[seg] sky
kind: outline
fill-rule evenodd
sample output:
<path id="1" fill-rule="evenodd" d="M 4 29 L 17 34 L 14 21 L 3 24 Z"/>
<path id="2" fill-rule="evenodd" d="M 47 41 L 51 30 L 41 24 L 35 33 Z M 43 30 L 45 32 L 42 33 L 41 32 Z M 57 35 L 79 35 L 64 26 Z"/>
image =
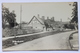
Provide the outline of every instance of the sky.
<path id="1" fill-rule="evenodd" d="M 48 16 L 49 18 L 54 17 L 55 21 L 60 21 L 62 19 L 63 22 L 70 21 L 68 18 L 72 19 L 71 15 L 72 15 L 72 10 L 74 7 L 68 4 L 73 4 L 73 2 L 42 2 L 40 3 L 40 2 L 37 2 L 37 3 L 3 3 L 4 7 L 6 7 L 9 8 L 10 12 L 12 12 L 13 10 L 15 10 L 15 14 L 16 14 L 16 20 L 18 23 L 20 23 L 20 16 L 21 16 L 21 20 L 23 22 L 24 20 L 25 22 L 29 22 L 32 19 L 33 16 L 35 16 L 38 17 L 38 13 L 40 15 L 40 17 L 45 16 L 46 19 Z M 21 13 L 21 9 L 22 9 L 22 13 Z M 22 7 L 21 7 L 22 6 Z M 21 13 L 21 14 L 20 13 Z"/>

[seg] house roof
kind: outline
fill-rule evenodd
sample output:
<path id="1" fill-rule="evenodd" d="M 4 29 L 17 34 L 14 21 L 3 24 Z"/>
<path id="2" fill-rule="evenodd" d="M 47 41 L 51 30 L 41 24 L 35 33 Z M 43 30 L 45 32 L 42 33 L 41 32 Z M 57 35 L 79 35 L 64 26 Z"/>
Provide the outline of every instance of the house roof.
<path id="1" fill-rule="evenodd" d="M 36 18 L 40 23 L 40 24 L 44 25 L 44 21 L 39 18 L 40 17 L 33 16 L 29 23 L 27 24 L 30 24 L 33 19 Z"/>

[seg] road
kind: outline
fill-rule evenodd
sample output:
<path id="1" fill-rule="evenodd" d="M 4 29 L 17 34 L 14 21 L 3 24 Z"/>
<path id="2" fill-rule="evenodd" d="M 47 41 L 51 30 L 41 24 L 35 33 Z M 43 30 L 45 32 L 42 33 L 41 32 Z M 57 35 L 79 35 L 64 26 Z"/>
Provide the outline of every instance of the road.
<path id="1" fill-rule="evenodd" d="M 12 51 L 10 50 L 67 50 L 71 49 L 69 43 L 68 44 L 68 39 L 71 33 L 75 32 L 74 31 L 70 31 L 68 32 L 59 33 L 52 35 L 46 36 L 41 38 L 35 39 L 31 41 L 30 41 L 17 45 L 7 48 L 3 49 L 4 51 L 8 50 Z"/>

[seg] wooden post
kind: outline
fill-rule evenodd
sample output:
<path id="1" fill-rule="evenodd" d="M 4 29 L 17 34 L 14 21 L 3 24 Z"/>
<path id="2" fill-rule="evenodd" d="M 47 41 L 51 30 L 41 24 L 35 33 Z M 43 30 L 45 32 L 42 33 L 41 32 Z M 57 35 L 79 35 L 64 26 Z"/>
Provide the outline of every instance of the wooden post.
<path id="1" fill-rule="evenodd" d="M 20 7 L 20 28 L 21 30 L 21 26 L 22 14 L 22 4 Z"/>

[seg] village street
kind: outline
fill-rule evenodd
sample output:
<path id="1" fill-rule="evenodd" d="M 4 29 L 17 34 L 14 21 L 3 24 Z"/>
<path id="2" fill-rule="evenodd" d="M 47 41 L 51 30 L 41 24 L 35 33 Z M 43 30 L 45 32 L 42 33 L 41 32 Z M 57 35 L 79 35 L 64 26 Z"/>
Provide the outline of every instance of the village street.
<path id="1" fill-rule="evenodd" d="M 41 38 L 35 39 L 31 41 L 30 41 L 17 45 L 7 48 L 3 49 L 4 51 L 7 50 L 56 50 L 56 49 L 58 50 L 61 49 L 59 50 L 63 49 L 64 50 L 69 49 L 67 50 L 71 49 L 68 41 L 69 37 L 71 33 L 76 32 L 74 31 L 70 31 L 66 32 L 58 33 L 57 34 L 46 36 Z M 39 36 L 40 36 L 40 35 L 39 34 Z"/>

